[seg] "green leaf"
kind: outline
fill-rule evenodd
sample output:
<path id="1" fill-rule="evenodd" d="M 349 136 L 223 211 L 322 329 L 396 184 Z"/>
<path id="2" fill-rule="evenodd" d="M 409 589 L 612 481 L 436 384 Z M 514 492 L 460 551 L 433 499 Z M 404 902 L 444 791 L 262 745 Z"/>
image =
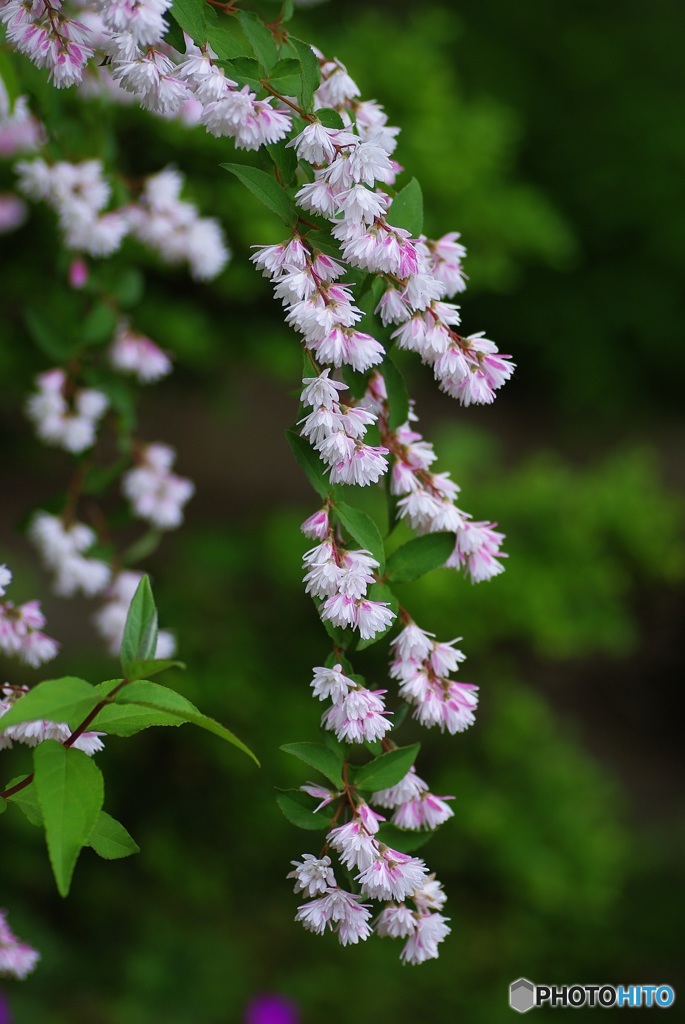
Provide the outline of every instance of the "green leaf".
<path id="1" fill-rule="evenodd" d="M 45 681 L 34 687 L 12 705 L 9 711 L 0 719 L 0 732 L 10 726 L 25 722 L 43 719 L 55 722 L 65 722 L 75 725 L 84 719 L 95 707 L 101 698 L 95 688 L 88 682 L 76 677 L 64 677 L 58 679 Z"/>
<path id="2" fill-rule="evenodd" d="M 284 816 L 292 823 L 305 830 L 315 830 L 326 829 L 330 827 L 331 820 L 330 816 L 323 813 L 323 809 L 315 813 L 310 809 L 311 799 L 298 790 L 278 793 L 276 797 L 276 801 Z"/>
<path id="3" fill-rule="evenodd" d="M 121 648 L 121 662 L 125 676 L 132 662 L 154 658 L 157 643 L 158 629 L 158 616 L 148 576 L 144 574 L 132 599 L 125 624 Z"/>
<path id="4" fill-rule="evenodd" d="M 369 588 L 367 595 L 369 600 L 385 602 L 389 605 L 391 610 L 396 614 L 398 609 L 398 602 L 397 598 L 386 584 L 376 583 Z M 382 631 L 369 639 L 361 640 L 357 645 L 357 650 L 361 651 L 371 646 L 381 640 L 395 625 L 396 620 L 394 617 L 390 624 Z"/>
<path id="5" fill-rule="evenodd" d="M 88 839 L 88 844 L 101 857 L 109 860 L 123 858 L 139 852 L 139 847 L 122 824 L 102 810 Z"/>
<path id="6" fill-rule="evenodd" d="M 284 0 L 280 17 L 280 22 L 285 22 L 290 21 L 292 17 L 294 12 L 294 0 Z"/>
<path id="7" fill-rule="evenodd" d="M 201 45 L 205 43 L 207 36 L 207 31 L 204 11 L 205 7 L 204 0 L 174 0 L 171 9 L 172 16 L 184 31 L 193 38 L 195 42 Z"/>
<path id="8" fill-rule="evenodd" d="M 170 713 L 131 705 L 122 706 L 111 704 L 99 711 L 93 727 L 105 732 L 109 735 L 124 737 L 129 737 L 149 727 L 178 727 L 184 724 L 184 720 Z"/>
<path id="9" fill-rule="evenodd" d="M 126 549 L 122 556 L 122 561 L 124 565 L 129 566 L 134 565 L 138 562 L 149 557 L 158 547 L 163 537 L 163 531 L 153 527 L 143 534 Z"/>
<path id="10" fill-rule="evenodd" d="M 88 344 L 100 344 L 109 340 L 112 336 L 117 324 L 117 317 L 112 308 L 104 303 L 97 303 L 86 316 L 81 325 L 81 333 L 84 342 Z"/>
<path id="11" fill-rule="evenodd" d="M 250 43 L 257 59 L 268 73 L 278 61 L 278 50 L 274 38 L 269 30 L 254 12 L 240 11 L 237 16 L 237 20 Z"/>
<path id="12" fill-rule="evenodd" d="M 320 67 L 318 59 L 309 44 L 292 36 L 289 36 L 289 43 L 296 48 L 301 65 L 301 99 L 302 105 L 307 111 L 311 108 L 314 94 L 320 83 Z M 317 117 L 321 120 L 321 111 L 317 111 Z"/>
<path id="13" fill-rule="evenodd" d="M 145 659 L 143 660 L 136 660 L 130 663 L 127 678 L 133 681 L 148 679 L 170 668 L 179 668 L 185 670 L 187 666 L 182 662 L 177 660 L 163 659 Z"/>
<path id="14" fill-rule="evenodd" d="M 387 789 L 394 786 L 403 779 L 415 761 L 420 749 L 420 744 L 413 745 L 393 750 L 383 754 L 357 770 L 355 774 L 355 784 L 358 788 L 369 791 L 377 791 Z"/>
<path id="15" fill-rule="evenodd" d="M 34 785 L 44 821 L 49 855 L 58 890 L 63 897 L 68 894 L 75 864 L 81 850 L 87 843 L 98 818 L 104 798 L 104 784 L 101 772 L 93 760 L 81 751 L 65 747 L 54 739 L 38 744 L 34 752 Z"/>
<path id="16" fill-rule="evenodd" d="M 278 61 L 269 75 L 269 83 L 275 90 L 286 95 L 299 97 L 302 88 L 301 63 L 298 58 L 286 58 Z"/>
<path id="17" fill-rule="evenodd" d="M 407 387 L 403 375 L 392 360 L 386 356 L 380 369 L 384 379 L 388 398 L 389 412 L 388 424 L 391 430 L 395 430 L 407 422 L 409 411 L 409 397 Z"/>
<path id="18" fill-rule="evenodd" d="M 9 797 L 8 801 L 17 806 L 24 814 L 29 822 L 34 826 L 43 827 L 43 817 L 33 784 L 30 785 Z M 8 790 L 28 777 L 26 776 L 20 776 L 11 780 L 6 787 Z"/>
<path id="19" fill-rule="evenodd" d="M 209 23 L 207 31 L 208 40 L 220 60 L 251 56 L 252 50 L 235 20 L 226 18 L 215 24 Z"/>
<path id="20" fill-rule="evenodd" d="M 382 573 L 385 562 L 384 548 L 382 539 L 375 521 L 364 512 L 342 502 L 336 502 L 334 506 L 335 512 L 343 526 L 360 545 L 371 553 L 380 565 L 379 571 Z"/>
<path id="21" fill-rule="evenodd" d="M 165 42 L 182 54 L 186 52 L 186 46 L 183 32 L 177 21 L 172 18 L 169 22 L 169 26 L 163 38 Z"/>
<path id="22" fill-rule="evenodd" d="M 0 797 L 0 814 L 4 813 L 6 811 L 7 807 L 7 802 L 4 798 Z"/>
<path id="23" fill-rule="evenodd" d="M 145 280 L 142 273 L 135 267 L 127 267 L 117 275 L 110 288 L 112 296 L 117 300 L 120 306 L 127 308 L 138 304 L 142 298 L 145 290 Z"/>
<path id="24" fill-rule="evenodd" d="M 299 435 L 295 430 L 286 430 L 286 437 L 297 462 L 303 470 L 309 481 L 317 493 L 324 498 L 328 497 L 331 487 L 324 475 L 324 467 L 318 455 L 307 440 Z"/>
<path id="25" fill-rule="evenodd" d="M 164 712 L 216 735 L 244 752 L 259 765 L 258 761 L 253 752 L 229 730 L 215 720 L 204 715 L 189 701 L 179 693 L 157 683 L 141 680 L 129 684 L 121 689 L 114 698 L 115 703 L 128 706 L 132 705 L 154 711 Z"/>
<path id="26" fill-rule="evenodd" d="M 414 177 L 397 195 L 393 201 L 388 212 L 387 219 L 389 224 L 408 230 L 414 238 L 421 234 L 423 226 L 423 199 L 420 185 Z"/>
<path id="27" fill-rule="evenodd" d="M 344 128 L 344 124 L 340 115 L 338 112 L 330 108 L 324 108 L 316 110 L 315 114 L 316 117 L 323 126 L 330 128 Z"/>
<path id="28" fill-rule="evenodd" d="M 263 171 L 248 165 L 232 164 L 221 164 L 222 168 L 233 174 L 269 209 L 283 219 L 287 226 L 291 226 L 295 223 L 297 216 L 294 206 L 284 190 L 275 180 L 272 176 Z"/>
<path id="29" fill-rule="evenodd" d="M 239 85 L 247 85 L 256 92 L 259 92 L 262 88 L 259 63 L 253 58 L 249 57 L 241 56 L 219 62 L 221 67 L 225 69 L 229 77 L 237 81 Z"/>
<path id="30" fill-rule="evenodd" d="M 279 749 L 298 758 L 323 774 L 339 791 L 344 785 L 341 773 L 342 759 L 324 745 L 310 742 L 284 744 Z"/>
<path id="31" fill-rule="evenodd" d="M 389 824 L 385 824 L 380 826 L 375 838 L 391 848 L 404 853 L 412 853 L 426 844 L 433 835 L 434 831 L 425 831 L 403 830 Z"/>
<path id="32" fill-rule="evenodd" d="M 456 539 L 454 533 L 434 533 L 412 539 L 392 553 L 387 559 L 386 572 L 387 578 L 395 583 L 406 583 L 416 580 L 431 570 L 442 567 L 454 550 Z"/>
<path id="33" fill-rule="evenodd" d="M 27 307 L 23 312 L 24 320 L 31 338 L 37 346 L 48 358 L 62 363 L 75 352 L 78 346 L 73 337 L 62 333 L 54 329 L 51 323 L 33 309 Z"/>
<path id="34" fill-rule="evenodd" d="M 353 634 L 350 630 L 346 630 L 341 627 L 335 626 L 328 620 L 321 620 L 324 627 L 329 636 L 337 646 L 344 649 L 349 645 L 353 638 Z"/>
<path id="35" fill-rule="evenodd" d="M 0 47 L 0 79 L 3 82 L 7 96 L 8 104 L 8 109 L 7 114 L 13 114 L 15 102 L 19 96 L 21 91 L 14 70 L 13 59 L 9 52 Z"/>
<path id="36" fill-rule="evenodd" d="M 294 181 L 297 172 L 298 162 L 296 154 L 293 148 L 286 145 L 286 140 L 282 140 L 275 144 L 265 146 L 277 169 L 277 174 L 280 184 L 287 187 Z"/>

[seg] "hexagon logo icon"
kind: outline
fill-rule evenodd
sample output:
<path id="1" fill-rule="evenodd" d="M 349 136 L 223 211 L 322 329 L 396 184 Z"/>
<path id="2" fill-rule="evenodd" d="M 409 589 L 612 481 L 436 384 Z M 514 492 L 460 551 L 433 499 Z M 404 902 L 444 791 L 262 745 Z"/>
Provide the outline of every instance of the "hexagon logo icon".
<path id="1" fill-rule="evenodd" d="M 511 984 L 509 1000 L 510 1007 L 518 1012 L 523 1013 L 533 1008 L 535 1004 L 535 987 L 531 981 L 521 978 Z"/>

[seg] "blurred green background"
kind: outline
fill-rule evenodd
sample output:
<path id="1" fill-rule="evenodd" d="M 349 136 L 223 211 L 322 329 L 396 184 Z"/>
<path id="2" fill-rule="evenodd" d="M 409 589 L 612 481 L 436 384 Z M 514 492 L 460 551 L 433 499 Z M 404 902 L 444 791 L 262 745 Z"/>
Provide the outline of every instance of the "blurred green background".
<path id="1" fill-rule="evenodd" d="M 420 624 L 446 639 L 460 634 L 469 659 L 463 676 L 482 687 L 477 727 L 453 739 L 403 726 L 402 741 L 424 740 L 420 769 L 437 793 L 455 793 L 455 816 L 422 852 L 447 888 L 453 930 L 438 961 L 402 969 L 398 942 L 375 940 L 349 950 L 304 932 L 291 921 L 298 901 L 284 879 L 290 858 L 319 848 L 319 835 L 299 832 L 279 815 L 272 787 L 298 785 L 308 777 L 277 746 L 315 737 L 320 710 L 307 694 L 311 668 L 328 654 L 326 637 L 300 584 L 301 521 L 316 503 L 291 459 L 282 432 L 295 416 L 300 355 L 263 280 L 248 265 L 249 245 L 281 237 L 274 220 L 217 167 L 231 146 L 127 109 L 110 114 L 75 106 L 66 136 L 71 158 L 91 155 L 94 138 L 107 150 L 111 128 L 124 172 L 137 177 L 173 161 L 192 179 L 192 198 L 225 224 L 235 258 L 213 286 L 195 286 L 138 252 L 148 282 L 135 322 L 177 355 L 174 378 L 143 395 L 140 435 L 178 446 L 178 469 L 198 482 L 185 526 L 149 560 L 163 624 L 174 625 L 189 672 L 169 682 L 234 729 L 262 759 L 262 771 L 213 739 L 184 729 L 110 740 L 99 759 L 108 780 L 107 808 L 124 822 L 143 848 L 139 857 L 107 865 L 85 850 L 67 903 L 55 894 L 41 837 L 16 811 L 2 817 L 2 900 L 18 933 L 42 949 L 43 961 L 31 980 L 3 987 L 19 1024 L 231 1024 L 257 992 L 282 992 L 299 1004 L 302 1024 L 446 1019 L 491 1024 L 510 1019 L 508 985 L 521 974 L 539 983 L 671 983 L 682 981 L 685 812 L 679 696 L 682 685 L 683 507 L 682 335 L 685 250 L 682 6 L 674 0 L 561 4 L 468 0 L 456 5 L 336 1 L 299 11 L 292 30 L 344 61 L 366 97 L 376 97 L 402 129 L 397 157 L 423 185 L 429 235 L 459 229 L 469 250 L 463 319 L 468 331 L 484 329 L 520 366 L 492 408 L 462 409 L 439 393 L 417 361 L 409 360 L 420 420 L 476 517 L 498 519 L 510 554 L 505 575 L 475 588 L 450 572 L 436 572 L 408 590 L 406 600 Z M 68 461 L 31 440 L 19 410 L 33 374 L 48 364 L 27 340 L 19 310 L 40 291 L 43 310 L 59 322 L 63 291 L 50 213 L 38 209 L 8 245 L 3 274 L 7 304 L 0 368 L 4 445 L 3 537 L 65 482 Z M 89 605 L 56 600 L 23 539 L 0 551 L 16 571 L 15 599 L 40 594 L 63 652 L 54 668 L 98 681 L 115 673 L 88 626 Z M 384 653 L 374 646 L 362 668 L 381 685 L 385 677 Z M 27 753 L 2 752 L 5 779 L 22 770 Z M 40 675 L 6 666 L 14 681 L 36 682 Z"/>

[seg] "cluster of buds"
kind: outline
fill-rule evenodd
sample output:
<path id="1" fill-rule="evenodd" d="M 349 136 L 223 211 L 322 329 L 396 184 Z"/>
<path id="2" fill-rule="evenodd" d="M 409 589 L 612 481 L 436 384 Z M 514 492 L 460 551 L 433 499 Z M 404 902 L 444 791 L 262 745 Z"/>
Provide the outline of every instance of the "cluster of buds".
<path id="1" fill-rule="evenodd" d="M 123 475 L 122 482 L 122 491 L 130 501 L 135 515 L 161 530 L 175 529 L 183 522 L 183 507 L 194 493 L 195 488 L 193 482 L 187 478 L 180 477 L 170 470 L 175 460 L 175 451 L 168 446 L 157 443 L 142 446 L 138 452 L 136 466 Z"/>
<path id="2" fill-rule="evenodd" d="M 96 389 L 76 387 L 62 368 L 54 368 L 39 375 L 35 382 L 37 391 L 29 397 L 26 407 L 26 414 L 33 424 L 40 440 L 47 444 L 57 446 L 73 453 L 80 453 L 94 445 L 99 425 L 109 406 L 109 400 L 103 392 Z"/>

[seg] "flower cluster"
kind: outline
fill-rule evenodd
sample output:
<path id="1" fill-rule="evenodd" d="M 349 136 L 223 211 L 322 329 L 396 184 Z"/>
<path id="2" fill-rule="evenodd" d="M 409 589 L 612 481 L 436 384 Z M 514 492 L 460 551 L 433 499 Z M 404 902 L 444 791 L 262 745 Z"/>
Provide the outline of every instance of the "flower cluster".
<path id="1" fill-rule="evenodd" d="M 387 602 L 372 600 L 367 595 L 368 586 L 375 582 L 373 571 L 379 568 L 379 562 L 366 550 L 346 550 L 336 541 L 332 530 L 322 542 L 306 552 L 303 558 L 305 574 L 306 591 L 321 601 L 319 611 L 323 621 L 329 621 L 335 626 L 357 630 L 362 639 L 369 639 L 388 628 L 395 617 Z"/>
<path id="2" fill-rule="evenodd" d="M 0 975 L 23 979 L 33 971 L 40 957 L 39 953 L 33 948 L 16 937 L 8 925 L 6 911 L 0 909 Z"/>
<path id="3" fill-rule="evenodd" d="M 55 657 L 59 647 L 58 642 L 41 631 L 47 623 L 38 601 L 34 600 L 15 606 L 13 602 L 5 599 L 6 589 L 12 580 L 12 574 L 6 565 L 0 565 L 0 651 L 7 656 L 14 657 L 33 667 L 37 667 Z"/>
<path id="4" fill-rule="evenodd" d="M 313 694 L 321 700 L 331 698 L 331 706 L 323 713 L 321 725 L 334 732 L 339 741 L 349 743 L 373 742 L 382 738 L 391 727 L 382 697 L 386 690 L 371 691 L 346 676 L 340 664 L 334 664 L 331 668 L 315 667 L 312 685 Z"/>
<path id="5" fill-rule="evenodd" d="M 361 405 L 343 405 L 339 398 L 339 392 L 346 390 L 348 386 L 330 378 L 328 368 L 318 376 L 303 379 L 304 389 L 301 395 L 302 405 L 312 408 L 312 412 L 302 420 L 302 435 L 308 438 L 328 468 L 330 483 L 344 483 L 365 486 L 378 481 L 388 468 L 387 460 L 388 448 L 367 445 L 363 439 L 369 425 L 375 422 L 376 416 Z"/>
<path id="6" fill-rule="evenodd" d="M 407 774 L 395 786 L 373 793 L 371 801 L 374 805 L 393 810 L 392 823 L 400 828 L 411 830 L 434 829 L 451 817 L 454 813 L 445 801 L 455 799 L 452 795 L 439 797 L 431 793 L 427 783 L 420 778 L 413 765 Z"/>
<path id="7" fill-rule="evenodd" d="M 168 168 L 146 178 L 138 198 L 114 210 L 106 210 L 111 198 L 112 189 L 100 160 L 90 160 L 79 163 L 61 161 L 51 164 L 39 156 L 31 160 L 19 161 L 16 166 L 20 191 L 31 199 L 45 201 L 57 214 L 65 247 L 98 258 L 109 257 L 120 248 L 125 237 L 130 234 L 153 251 L 164 261 L 172 265 L 187 263 L 193 278 L 206 281 L 217 276 L 225 266 L 230 254 L 220 224 L 213 218 L 200 216 L 195 205 L 180 198 L 185 178 L 176 170 Z"/>
<path id="8" fill-rule="evenodd" d="M 92 388 L 78 388 L 62 369 L 54 368 L 39 375 L 35 382 L 38 391 L 29 397 L 26 407 L 26 413 L 36 429 L 37 436 L 45 443 L 63 448 L 71 453 L 81 453 L 95 444 L 98 426 L 109 406 L 109 400 L 103 392 Z"/>
<path id="9" fill-rule="evenodd" d="M 134 376 L 140 384 L 154 383 L 168 375 L 172 369 L 171 359 L 168 354 L 149 338 L 136 332 L 123 320 L 118 327 L 108 353 L 110 363 L 114 369 L 124 374 Z"/>
<path id="10" fill-rule="evenodd" d="M 44 511 L 39 511 L 34 515 L 29 527 L 29 535 L 39 552 L 45 564 L 54 574 L 54 590 L 59 596 L 70 597 L 80 592 L 87 596 L 92 596 L 103 591 L 110 580 L 111 572 L 109 565 L 100 558 L 88 554 L 95 544 L 97 539 L 93 530 L 85 524 L 75 520 L 69 523 Z"/>
<path id="11" fill-rule="evenodd" d="M 400 682 L 399 692 L 401 697 L 414 707 L 413 716 L 423 725 L 429 728 L 436 725 L 452 734 L 463 731 L 474 722 L 474 710 L 477 705 L 476 685 L 452 680 L 448 677 L 466 657 L 455 645 L 458 639 L 447 643 L 438 643 L 411 621 L 390 644 L 394 654 L 389 674 Z"/>
<path id="12" fill-rule="evenodd" d="M 344 946 L 368 939 L 374 929 L 380 937 L 399 937 L 408 939 L 401 953 L 402 961 L 416 964 L 438 955 L 437 945 L 449 934 L 448 919 L 436 913 L 445 904 L 441 885 L 429 873 L 424 861 L 391 848 L 378 837 L 379 827 L 384 818 L 361 801 L 354 806 L 354 813 L 349 821 L 330 830 L 327 836 L 327 847 L 337 852 L 342 866 L 353 873 L 361 893 L 355 894 L 338 887 L 330 856 L 317 857 L 305 853 L 301 862 L 293 861 L 294 871 L 287 877 L 295 879 L 294 891 L 313 898 L 299 907 L 296 918 L 306 929 L 318 934 L 331 930 Z M 372 921 L 371 903 L 364 900 L 382 901 L 385 905 L 376 919 Z"/>
<path id="13" fill-rule="evenodd" d="M 122 491 L 130 501 L 135 515 L 147 521 L 160 530 L 176 529 L 183 521 L 183 508 L 194 492 L 195 488 L 191 480 L 175 474 L 170 470 L 175 460 L 175 452 L 171 447 L 158 443 L 143 445 L 138 453 L 136 466 L 123 475 L 122 482 Z"/>

